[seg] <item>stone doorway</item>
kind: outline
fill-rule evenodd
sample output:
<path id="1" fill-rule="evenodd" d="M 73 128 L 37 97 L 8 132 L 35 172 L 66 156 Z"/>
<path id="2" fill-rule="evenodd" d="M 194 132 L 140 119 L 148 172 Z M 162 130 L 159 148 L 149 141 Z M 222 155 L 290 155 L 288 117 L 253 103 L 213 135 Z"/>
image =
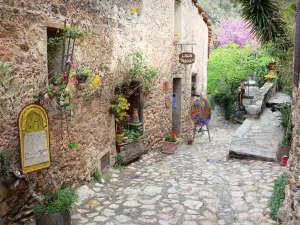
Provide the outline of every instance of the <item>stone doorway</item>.
<path id="1" fill-rule="evenodd" d="M 181 130 L 181 95 L 182 89 L 181 78 L 174 78 L 173 81 L 173 86 L 172 105 L 172 131 L 174 131 L 178 133 L 179 134 Z"/>

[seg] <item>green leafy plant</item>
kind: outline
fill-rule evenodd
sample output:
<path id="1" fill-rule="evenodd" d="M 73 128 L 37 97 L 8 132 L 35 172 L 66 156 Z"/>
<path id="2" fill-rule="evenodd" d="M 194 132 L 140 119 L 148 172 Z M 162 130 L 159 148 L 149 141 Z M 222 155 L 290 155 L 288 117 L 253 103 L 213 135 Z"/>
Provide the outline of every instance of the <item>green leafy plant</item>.
<path id="1" fill-rule="evenodd" d="M 53 214 L 62 212 L 66 210 L 71 210 L 78 197 L 76 191 L 70 188 L 65 188 L 57 191 L 53 190 L 54 191 L 48 191 L 43 197 L 43 202 L 39 202 L 35 205 L 34 210 L 36 214 L 40 216 L 43 215 Z"/>
<path id="2" fill-rule="evenodd" d="M 150 66 L 150 67 L 145 64 L 143 52 L 135 51 L 126 56 L 126 57 L 124 65 L 125 70 L 122 71 L 122 73 L 125 73 L 124 79 L 122 80 L 121 85 L 119 85 L 120 89 L 122 89 L 122 85 L 126 84 L 129 85 L 133 82 L 138 82 L 139 84 L 135 89 L 135 90 L 141 86 L 146 94 L 150 92 L 153 84 L 153 82 L 159 71 L 159 68 Z"/>
<path id="3" fill-rule="evenodd" d="M 125 130 L 124 134 L 125 136 L 126 138 L 127 136 L 128 141 L 136 141 L 141 135 L 140 133 L 134 130 L 130 129 L 129 130 Z"/>
<path id="4" fill-rule="evenodd" d="M 101 182 L 102 178 L 102 174 L 98 171 L 100 170 L 95 170 L 92 176 L 93 176 L 94 180 L 97 182 Z"/>
<path id="5" fill-rule="evenodd" d="M 117 153 L 114 166 L 112 166 L 116 169 L 121 169 L 123 168 L 122 164 L 124 163 L 125 159 L 124 153 L 122 152 L 118 153 Z"/>
<path id="6" fill-rule="evenodd" d="M 78 143 L 74 142 L 73 142 L 69 144 L 68 147 L 69 150 L 76 149 L 78 148 Z"/>
<path id="7" fill-rule="evenodd" d="M 292 139 L 292 135 L 293 129 L 291 121 L 291 105 L 290 103 L 286 103 L 280 110 L 280 113 L 279 117 L 282 128 L 283 126 L 284 132 L 284 137 L 281 143 L 288 146 L 291 146 Z"/>
<path id="8" fill-rule="evenodd" d="M 284 39 L 288 36 L 286 32 L 286 23 L 283 19 L 280 7 L 278 1 L 270 0 L 263 0 L 265 1 L 257 0 L 237 0 L 242 6 L 242 15 L 244 19 L 250 22 L 252 28 L 251 32 L 256 34 L 256 35 L 262 42 L 266 42 L 274 39 L 278 37 Z"/>
<path id="9" fill-rule="evenodd" d="M 283 202 L 285 198 L 285 187 L 288 183 L 288 175 L 285 173 L 281 175 L 275 180 L 274 186 L 274 190 L 271 198 L 271 202 L 270 207 L 271 211 L 270 214 L 273 219 L 276 219 L 279 208 L 281 207 Z"/>
<path id="10" fill-rule="evenodd" d="M 250 47 L 247 45 L 243 48 L 236 44 L 232 43 L 228 45 L 224 45 L 214 50 L 211 55 L 208 67 L 208 94 L 212 94 L 217 91 L 224 88 L 219 85 L 226 78 L 227 81 L 238 79 L 248 78 L 249 74 L 262 75 L 262 79 L 263 85 L 265 82 L 263 76 L 265 75 L 266 67 L 269 62 L 272 58 L 267 52 L 262 49 L 256 51 L 254 56 Z"/>

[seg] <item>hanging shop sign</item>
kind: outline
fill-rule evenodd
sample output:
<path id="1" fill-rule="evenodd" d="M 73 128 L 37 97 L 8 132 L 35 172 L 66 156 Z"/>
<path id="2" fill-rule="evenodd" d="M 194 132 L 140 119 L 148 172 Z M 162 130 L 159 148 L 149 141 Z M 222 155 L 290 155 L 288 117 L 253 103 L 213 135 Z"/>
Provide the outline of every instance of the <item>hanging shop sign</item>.
<path id="1" fill-rule="evenodd" d="M 181 53 L 179 56 L 179 62 L 182 64 L 191 64 L 195 62 L 195 54 L 187 52 L 183 52 L 185 53 Z"/>
<path id="2" fill-rule="evenodd" d="M 34 171 L 50 167 L 50 144 L 48 124 L 48 116 L 46 110 L 42 106 L 35 104 L 30 104 L 25 107 L 21 112 L 19 116 L 18 122 L 19 134 L 21 158 L 21 165 L 22 169 L 25 173 Z"/>

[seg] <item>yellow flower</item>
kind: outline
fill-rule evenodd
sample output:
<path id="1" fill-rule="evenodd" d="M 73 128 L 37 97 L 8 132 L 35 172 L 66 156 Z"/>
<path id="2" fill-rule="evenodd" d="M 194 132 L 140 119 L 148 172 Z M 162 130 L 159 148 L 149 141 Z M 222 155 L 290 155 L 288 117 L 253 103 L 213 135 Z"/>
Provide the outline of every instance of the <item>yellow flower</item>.
<path id="1" fill-rule="evenodd" d="M 139 14 L 141 12 L 141 8 L 138 7 L 134 10 Z"/>

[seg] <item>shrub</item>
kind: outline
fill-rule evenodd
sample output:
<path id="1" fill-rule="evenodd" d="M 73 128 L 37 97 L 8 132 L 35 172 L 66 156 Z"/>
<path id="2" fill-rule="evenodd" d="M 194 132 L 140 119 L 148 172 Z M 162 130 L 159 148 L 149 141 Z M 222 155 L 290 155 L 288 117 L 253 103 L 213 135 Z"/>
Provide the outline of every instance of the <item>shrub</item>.
<path id="1" fill-rule="evenodd" d="M 271 202 L 270 206 L 271 210 L 270 214 L 273 219 L 276 219 L 278 211 L 282 204 L 285 198 L 285 187 L 288 183 L 288 175 L 285 173 L 281 175 L 275 180 L 273 196 L 272 194 L 271 201 Z"/>
<path id="2" fill-rule="evenodd" d="M 102 178 L 102 176 L 100 172 L 98 171 L 100 170 L 95 170 L 92 176 L 93 176 L 94 180 L 97 182 L 101 182 Z"/>
<path id="3" fill-rule="evenodd" d="M 125 157 L 123 152 L 119 152 L 121 153 L 117 153 L 114 166 L 115 169 L 121 169 L 123 168 L 122 164 L 123 164 L 125 159 L 123 158 Z"/>
<path id="4" fill-rule="evenodd" d="M 43 202 L 39 202 L 35 205 L 34 210 L 37 215 L 45 215 L 59 213 L 67 210 L 71 210 L 74 204 L 78 197 L 76 191 L 70 188 L 63 188 L 65 189 L 61 189 L 58 191 L 50 191 L 46 193 L 43 197 L 44 198 Z"/>
<path id="5" fill-rule="evenodd" d="M 280 114 L 279 117 L 281 125 L 283 128 L 285 133 L 284 137 L 282 141 L 282 144 L 290 146 L 291 145 L 292 137 L 292 129 L 293 129 L 291 121 L 291 105 L 290 103 L 286 103 L 280 110 Z"/>

